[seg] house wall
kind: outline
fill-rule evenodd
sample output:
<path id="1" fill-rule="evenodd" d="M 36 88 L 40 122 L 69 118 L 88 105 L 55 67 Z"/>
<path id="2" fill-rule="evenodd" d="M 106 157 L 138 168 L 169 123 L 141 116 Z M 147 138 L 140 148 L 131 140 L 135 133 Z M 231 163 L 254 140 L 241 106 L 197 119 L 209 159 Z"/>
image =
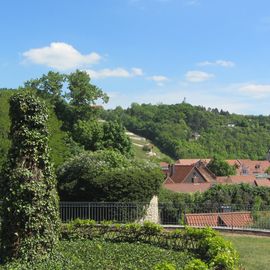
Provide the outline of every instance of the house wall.
<path id="1" fill-rule="evenodd" d="M 206 182 L 202 176 L 197 172 L 196 171 L 194 168 L 192 171 L 187 177 L 184 182 L 185 183 L 204 183 Z"/>

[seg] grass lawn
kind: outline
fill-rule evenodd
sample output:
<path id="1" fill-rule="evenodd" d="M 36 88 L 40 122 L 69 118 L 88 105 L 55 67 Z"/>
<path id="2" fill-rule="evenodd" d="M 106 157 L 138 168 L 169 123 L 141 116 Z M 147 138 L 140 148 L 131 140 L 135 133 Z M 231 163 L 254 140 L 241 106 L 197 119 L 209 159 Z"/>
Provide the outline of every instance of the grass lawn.
<path id="1" fill-rule="evenodd" d="M 266 270 L 270 269 L 270 237 L 254 236 L 240 235 L 234 234 L 236 235 L 231 235 L 223 234 L 224 238 L 230 240 L 238 251 L 240 255 L 240 263 L 244 266 L 246 270 Z"/>
<path id="2" fill-rule="evenodd" d="M 150 270 L 154 268 L 154 266 L 162 262 L 169 262 L 175 265 L 177 269 L 183 269 L 183 266 L 192 258 L 188 253 L 183 252 L 168 250 L 145 244 L 137 243 L 127 243 L 123 242 L 119 243 L 115 243 L 107 241 L 97 240 L 77 240 L 75 241 L 61 241 L 55 256 L 44 262 L 30 266 L 29 265 L 25 266 L 20 265 L 19 268 L 15 268 L 14 265 L 10 265 L 8 269 L 0 266 L 0 269 L 7 269 L 12 270 L 16 269 L 25 270 L 33 269 L 40 270 L 97 270 Z"/>

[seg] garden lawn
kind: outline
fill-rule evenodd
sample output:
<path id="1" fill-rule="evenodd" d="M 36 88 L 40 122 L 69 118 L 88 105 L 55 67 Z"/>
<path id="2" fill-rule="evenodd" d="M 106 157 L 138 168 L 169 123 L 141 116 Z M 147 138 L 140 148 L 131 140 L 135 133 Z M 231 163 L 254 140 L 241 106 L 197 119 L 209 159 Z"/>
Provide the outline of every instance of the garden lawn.
<path id="1" fill-rule="evenodd" d="M 230 235 L 224 234 L 223 237 L 228 240 L 232 242 L 240 255 L 240 262 L 246 270 L 266 270 L 270 269 L 270 237 L 255 236 L 241 235 Z"/>
<path id="2" fill-rule="evenodd" d="M 30 266 L 24 266 L 20 265 L 18 269 L 13 264 L 8 268 L 0 267 L 0 269 L 16 269 L 25 270 L 23 269 L 54 270 L 92 270 L 130 270 L 149 270 L 153 269 L 156 264 L 163 262 L 169 262 L 175 265 L 177 269 L 183 269 L 183 266 L 191 259 L 191 255 L 184 252 L 173 251 L 152 246 L 152 245 L 137 243 L 129 243 L 123 242 L 119 243 L 115 243 L 107 241 L 97 240 L 78 240 L 74 241 L 61 241 L 61 242 L 57 250 L 57 255 L 48 261 Z"/>

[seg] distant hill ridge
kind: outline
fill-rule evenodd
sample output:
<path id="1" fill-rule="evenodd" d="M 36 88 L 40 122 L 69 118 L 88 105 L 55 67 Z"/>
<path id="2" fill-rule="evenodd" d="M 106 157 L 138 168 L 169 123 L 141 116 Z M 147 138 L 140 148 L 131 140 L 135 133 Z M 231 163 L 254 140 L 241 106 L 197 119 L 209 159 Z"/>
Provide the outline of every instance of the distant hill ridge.
<path id="1" fill-rule="evenodd" d="M 113 110 L 104 111 L 104 119 L 116 120 L 121 121 L 128 130 L 146 138 L 156 145 L 165 153 L 174 159 L 183 158 L 206 158 L 218 155 L 225 159 L 247 159 L 258 160 L 265 159 L 270 146 L 270 116 L 239 115 L 216 109 L 206 108 L 199 106 L 193 106 L 187 103 L 183 103 L 171 105 L 161 104 L 157 105 L 133 103 L 130 108 L 126 109 L 119 107 Z"/>

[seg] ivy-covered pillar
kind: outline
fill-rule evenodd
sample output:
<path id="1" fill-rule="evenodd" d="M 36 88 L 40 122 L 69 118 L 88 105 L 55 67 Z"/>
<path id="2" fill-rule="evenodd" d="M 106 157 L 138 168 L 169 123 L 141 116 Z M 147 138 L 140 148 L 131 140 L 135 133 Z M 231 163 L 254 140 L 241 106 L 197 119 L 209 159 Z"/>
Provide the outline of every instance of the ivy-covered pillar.
<path id="1" fill-rule="evenodd" d="M 1 237 L 1 256 L 5 261 L 18 258 L 31 261 L 37 258 L 42 257 L 51 251 L 58 239 L 60 223 L 59 216 L 59 203 L 56 188 L 56 180 L 53 168 L 50 161 L 48 143 L 48 133 L 46 125 L 48 117 L 47 110 L 44 103 L 39 100 L 34 94 L 27 92 L 20 92 L 11 97 L 10 102 L 10 113 L 11 123 L 10 136 L 12 143 L 8 156 L 8 160 L 4 167 L 3 188 L 3 206 Z"/>

